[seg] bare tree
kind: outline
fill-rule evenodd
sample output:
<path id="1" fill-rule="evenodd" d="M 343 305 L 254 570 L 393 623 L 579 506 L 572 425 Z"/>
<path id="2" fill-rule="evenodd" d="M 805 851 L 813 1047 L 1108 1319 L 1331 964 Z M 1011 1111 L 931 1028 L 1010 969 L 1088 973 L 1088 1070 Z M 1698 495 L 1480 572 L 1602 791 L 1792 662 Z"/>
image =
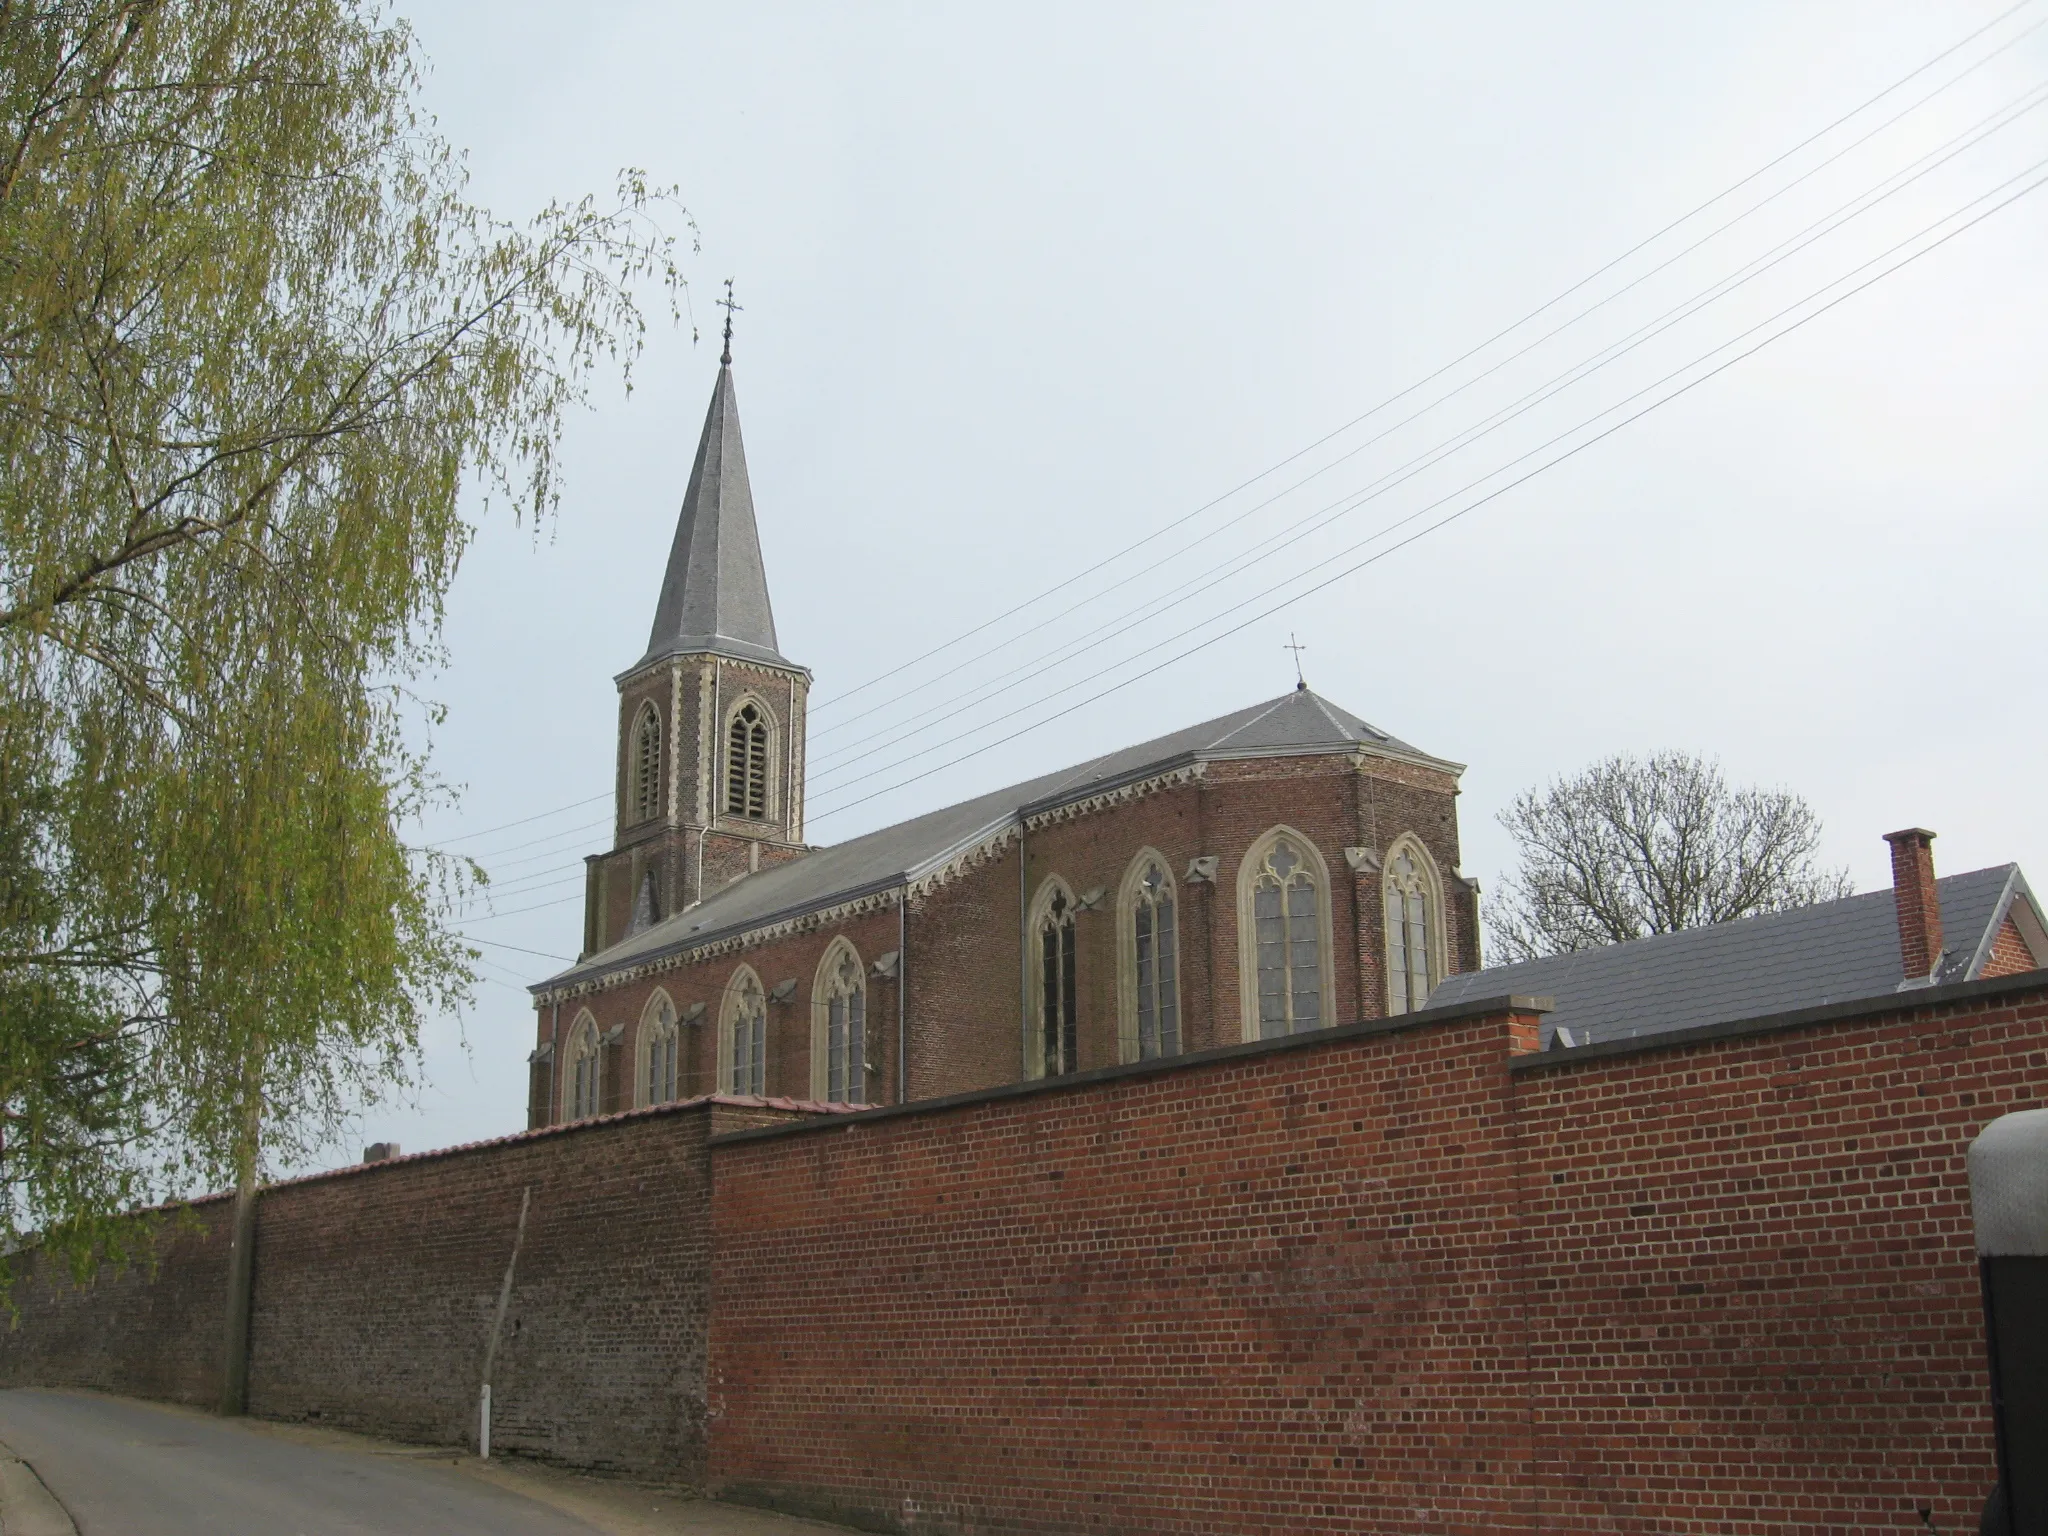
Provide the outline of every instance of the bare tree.
<path id="1" fill-rule="evenodd" d="M 1497 818 L 1519 846 L 1520 864 L 1488 906 L 1489 964 L 1511 963 L 1836 899 L 1854 891 L 1847 871 L 1817 864 L 1821 822 L 1803 799 L 1786 791 L 1729 787 L 1715 762 L 1669 750 L 1641 758 L 1620 754 L 1519 797 Z"/>

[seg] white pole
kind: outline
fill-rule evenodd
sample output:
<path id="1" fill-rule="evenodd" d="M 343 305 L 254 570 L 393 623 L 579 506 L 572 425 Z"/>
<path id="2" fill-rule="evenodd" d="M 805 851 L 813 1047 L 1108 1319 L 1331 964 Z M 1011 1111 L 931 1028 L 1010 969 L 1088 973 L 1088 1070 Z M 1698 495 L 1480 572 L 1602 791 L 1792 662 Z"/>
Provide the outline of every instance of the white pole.
<path id="1" fill-rule="evenodd" d="M 491 1444 L 491 1387 L 487 1381 L 481 1388 L 480 1424 L 480 1459 L 489 1459 Z"/>

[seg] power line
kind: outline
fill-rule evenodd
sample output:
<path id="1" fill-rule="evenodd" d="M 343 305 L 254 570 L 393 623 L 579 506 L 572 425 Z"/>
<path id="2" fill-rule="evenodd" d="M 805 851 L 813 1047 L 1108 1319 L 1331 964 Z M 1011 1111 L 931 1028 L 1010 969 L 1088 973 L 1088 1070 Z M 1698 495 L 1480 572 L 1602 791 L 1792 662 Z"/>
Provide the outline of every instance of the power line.
<path id="1" fill-rule="evenodd" d="M 565 905 L 582 900 L 580 894 L 503 912 L 496 912 L 469 918 L 464 921 L 472 923 L 497 920 L 508 917 Z"/>
<path id="2" fill-rule="evenodd" d="M 1323 446 L 1493 346 L 1648 247 L 1834 132 L 2027 8 L 2034 0 L 2020 0 L 1843 114 L 1636 243 L 1499 331 L 1357 416 L 1211 500 L 1123 547 L 1103 560 L 844 693 L 812 704 L 813 712 L 827 710 L 983 632 L 1124 558 Z M 436 844 L 423 845 L 420 851 L 437 852 L 610 799 L 607 792 L 474 832 L 457 834 Z M 1954 77 L 1958 80 L 2038 29 L 2038 23 Z M 510 852 L 569 836 L 573 831 L 514 845 L 497 853 Z M 1906 114 L 1902 112 L 1855 142 L 1860 144 Z"/>
<path id="3" fill-rule="evenodd" d="M 1315 450 L 1492 346 L 1639 252 L 1839 128 L 2032 4 L 2033 0 L 2019 1 L 1847 112 L 1697 206 L 1663 226 L 1506 327 L 1365 412 L 1215 498 L 1040 593 L 837 696 L 812 703 L 813 712 L 826 710 L 984 631 L 1108 566 Z"/>
<path id="4" fill-rule="evenodd" d="M 1159 558 L 1123 579 L 1120 586 L 1147 576 L 1190 550 L 1234 528 L 1254 515 L 1345 463 L 1396 432 L 1491 377 L 1635 289 L 1768 206 L 1898 123 L 1984 66 L 2048 25 L 2048 18 L 2025 29 L 1963 69 L 1929 92 L 1831 154 L 1776 190 L 1772 191 L 1718 226 L 1512 353 L 1507 355 L 1458 385 L 1434 398 L 1433 400 L 1376 433 L 1280 491 L 1257 502 L 1216 526 L 1196 536 L 1169 554 Z M 966 661 L 904 689 L 888 698 L 837 721 L 822 726 L 813 735 L 814 742 L 829 738 L 854 724 L 943 682 L 960 670 L 1000 652 L 1043 630 L 1084 608 L 1096 603 L 1116 589 L 1105 587 L 1072 603 L 1053 614 L 978 652 Z M 1276 472 L 1282 466 L 1328 442 L 1402 397 L 1399 394 L 1380 404 L 1365 416 L 1358 418 L 1282 463 L 1264 472 L 1256 480 Z M 813 754 L 811 761 L 816 766 L 829 766 L 829 763 L 847 755 L 855 747 L 871 741 L 878 735 L 885 734 L 894 727 L 883 727 L 881 730 L 821 754 Z M 1251 480 L 1138 542 L 1141 544 L 1184 524 L 1201 513 L 1212 509 L 1252 483 Z M 1410 393 L 1475 354 L 1470 352 L 1403 391 L 1402 396 Z M 1474 350 L 1479 352 L 1527 322 L 1537 314 L 1544 312 L 1540 308 Z M 1650 242 L 1645 241 L 1600 271 L 1606 271 Z M 967 632 L 968 637 L 996 622 L 994 619 Z M 1052 589 L 1022 606 L 1030 606 L 1060 588 Z M 1116 560 L 1137 547 L 1132 545 L 1110 558 Z M 1593 279 L 1583 279 L 1572 290 L 1567 290 L 1566 294 L 1584 286 Z M 947 642 L 947 646 L 959 643 L 966 635 Z M 942 704 L 924 712 L 933 713 L 945 707 Z M 1651 241 L 1675 227 L 1675 224 L 1653 237 Z M 1552 307 L 1563 298 L 1553 299 L 1545 308 Z M 1063 587 L 1080 577 L 1071 578 L 1061 585 Z M 1090 574 L 1102 567 L 1091 568 Z M 1702 210 L 1711 204 L 1700 205 Z M 928 651 L 927 656 L 937 653 Z M 863 689 L 873 683 L 862 685 Z"/>
<path id="5" fill-rule="evenodd" d="M 563 963 L 573 963 L 573 958 L 535 950 L 505 943 L 459 933 L 456 936 L 468 942 L 505 950 Z"/>
<path id="6" fill-rule="evenodd" d="M 525 825 L 608 799 L 611 794 L 605 793 L 472 833 L 459 834 L 436 844 L 420 845 L 419 851 L 447 851 L 453 844 L 471 841 L 498 832 Z"/>
<path id="7" fill-rule="evenodd" d="M 1802 327 L 1894 272 L 1916 261 L 1986 219 L 2048 183 L 2048 177 L 2041 177 L 1922 248 L 1911 253 L 1785 327 L 1759 341 L 1755 345 L 1730 358 L 1659 399 L 1595 434 L 1587 440 L 1566 450 L 1548 461 L 1401 540 L 1399 542 L 1288 596 L 1287 598 L 1189 647 L 1056 712 L 1007 735 L 921 771 L 921 772 L 819 813 L 820 818 L 834 815 L 931 776 L 959 763 L 990 751 L 1129 686 L 1206 648 L 1283 609 L 1289 605 L 1345 579 L 1366 567 L 1386 558 L 1420 539 L 1470 514 L 1479 508 L 1583 451 L 1713 378 L 1765 347 Z M 1813 293 L 1798 304 L 1791 305 L 1764 323 L 1769 324 L 1812 300 L 1829 287 L 1835 287 L 1872 263 L 1867 263 Z M 1873 260 L 1881 260 L 1956 217 L 1961 209 L 1925 227 L 1920 231 Z M 1983 196 L 1963 205 L 1965 209 L 1983 201 L 1984 197 L 1994 196 L 2015 182 L 2038 171 L 2044 166 L 2048 166 L 2048 161 L 2042 161 Z M 1044 702 L 1045 700 L 1070 690 L 1116 669 L 1113 667 L 1079 681 L 1036 702 Z M 1271 588 L 1246 601 L 1247 604 L 1269 594 L 1278 588 Z M 1569 431 L 1541 446 L 1545 448 L 1571 434 Z M 1716 352 L 1734 344 L 1733 341 L 1713 350 Z M 1381 535 L 1377 534 L 1362 543 L 1371 543 Z M 1666 375 L 1664 380 L 1657 381 L 1662 384 L 1677 374 Z M 1743 333 L 1745 337 L 1761 327 L 1753 327 L 1751 331 Z M 1702 359 L 1697 359 L 1687 367 L 1696 366 Z M 1597 420 L 1597 416 L 1579 426 L 1589 425 L 1591 420 Z M 1362 545 L 1351 546 L 1354 551 Z M 1474 485 L 1492 476 L 1484 477 Z M 1246 604 L 1235 605 L 1238 607 L 1246 606 Z M 1714 355 L 1711 352 L 1703 356 Z M 1441 500 L 1450 500 L 1450 496 Z M 1432 505 L 1441 505 L 1442 501 Z"/>
<path id="8" fill-rule="evenodd" d="M 945 700 L 907 721 L 871 734 L 863 743 L 897 731 L 882 747 L 896 746 L 935 727 L 914 723 L 967 701 L 971 708 L 1024 684 L 1002 682 L 1023 672 L 1041 678 L 1048 667 L 1138 627 L 1176 603 L 1204 592 L 1282 552 L 1296 534 L 1321 530 L 1460 451 L 1749 282 L 2018 119 L 2048 100 L 2048 85 L 2037 85 L 1925 155 L 1844 203 L 1748 263 L 1495 412 L 1385 474 L 1168 591 L 1072 640 Z M 900 759 L 852 779 L 812 786 L 812 794 L 825 794 L 890 770 L 908 759 Z M 949 740 L 962 740 L 988 724 L 955 733 Z M 820 777 L 830 781 L 834 772 L 828 768 Z"/>

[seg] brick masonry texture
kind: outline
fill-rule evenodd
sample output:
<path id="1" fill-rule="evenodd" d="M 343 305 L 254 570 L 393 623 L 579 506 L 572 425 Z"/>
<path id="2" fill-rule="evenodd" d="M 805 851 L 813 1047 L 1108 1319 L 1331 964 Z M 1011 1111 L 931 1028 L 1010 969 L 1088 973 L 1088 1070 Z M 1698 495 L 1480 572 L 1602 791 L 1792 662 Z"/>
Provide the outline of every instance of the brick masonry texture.
<path id="1" fill-rule="evenodd" d="M 2001 926 L 1994 938 L 1992 950 L 1983 969 L 1983 977 L 1994 978 L 2023 973 L 2034 968 L 2032 952 L 2014 922 L 2009 917 Z"/>
<path id="2" fill-rule="evenodd" d="M 473 1443 L 482 1357 L 524 1190 L 533 1197 L 495 1374 L 495 1442 L 510 1452 L 695 1482 L 737 1498 L 918 1532 L 1662 1533 L 1801 1536 L 1971 1527 L 1992 1473 L 1964 1148 L 1998 1114 L 2048 1103 L 2048 972 L 1769 1020 L 1537 1055 L 1535 1005 L 1500 1001 L 823 1121 L 800 1103 L 709 1101 L 636 1112 L 272 1187 L 258 1206 L 251 1407 L 443 1444 Z M 105 1276 L 86 1290 L 32 1271 L 16 1288 L 20 1325 L 0 1338 L 0 1383 L 77 1383 L 204 1404 L 218 1385 L 226 1201 L 167 1227 L 159 1268 Z"/>
<path id="3" fill-rule="evenodd" d="M 2048 1101 L 2048 976 L 2023 980 L 1948 988 L 1925 1004 L 1559 1056 L 1515 1056 L 1534 1020 L 1506 1015 L 1347 1031 L 1300 1046 L 713 1146 L 712 1478 L 729 1495 L 922 1531 L 1839 1533 L 1969 1528 L 1993 1475 L 1963 1150 L 1990 1118 Z"/>
<path id="4" fill-rule="evenodd" d="M 155 1213 L 155 1264 L 103 1269 L 85 1287 L 32 1251 L 19 1255 L 11 1300 L 18 1310 L 11 1327 L 0 1327 L 0 1385 L 68 1385 L 210 1407 L 218 1401 L 223 1349 L 222 1307 L 226 1284 L 232 1199 L 216 1199 Z"/>
<path id="5" fill-rule="evenodd" d="M 1384 850 L 1405 833 L 1422 842 L 1443 875 L 1446 960 L 1451 973 L 1479 968 L 1476 893 L 1453 874 L 1459 861 L 1454 782 L 1446 773 L 1391 760 L 1314 756 L 1211 763 L 1202 779 L 1026 831 L 1022 891 L 1016 841 L 910 903 L 900 936 L 896 909 L 859 914 L 603 987 L 537 1011 L 536 1044 L 557 1041 L 548 1118 L 560 1118 L 567 1034 L 586 1007 L 601 1032 L 623 1023 L 620 1060 L 637 1062 L 639 1029 L 658 986 L 681 1011 L 702 1001 L 706 1014 L 684 1034 L 679 1093 L 714 1091 L 720 1002 L 741 965 L 752 966 L 767 988 L 794 978 L 798 991 L 769 1009 L 767 1093 L 800 1097 L 812 1094 L 813 989 L 819 960 L 836 936 L 845 936 L 867 963 L 902 947 L 908 1099 L 924 1099 L 1017 1081 L 1024 1073 L 1021 937 L 1025 905 L 1053 877 L 1079 895 L 1101 887 L 1105 903 L 1077 918 L 1078 1049 L 1082 1069 L 1118 1061 L 1118 890 L 1142 849 L 1158 852 L 1179 884 L 1181 1039 L 1194 1050 L 1242 1039 L 1237 885 L 1240 867 L 1253 842 L 1282 824 L 1314 845 L 1328 869 L 1334 991 L 1326 1016 L 1346 1022 L 1385 1014 L 1384 921 L 1379 874 L 1347 867 L 1345 848 Z M 872 1103 L 899 1102 L 895 981 L 875 981 L 870 988 L 869 1017 L 878 1071 L 870 1079 Z M 628 851 L 608 855 L 615 930 L 621 932 L 632 901 Z M 1185 882 L 1188 863 L 1201 855 L 1219 859 L 1216 884 Z"/>
<path id="6" fill-rule="evenodd" d="M 433 1444 L 474 1445 L 484 1356 L 526 1189 L 532 1198 L 493 1374 L 493 1448 L 575 1464 L 699 1481 L 703 1466 L 708 1249 L 706 1136 L 790 1118 L 791 1110 L 703 1101 L 273 1186 L 258 1201 L 249 1409 L 260 1417 L 318 1421 Z M 17 1289 L 21 1325 L 0 1339 L 0 1383 L 74 1384 L 209 1405 L 218 1397 L 229 1200 L 202 1204 L 203 1236 L 172 1225 L 154 1279 L 135 1269 L 79 1291 L 61 1277 L 35 1274 Z"/>

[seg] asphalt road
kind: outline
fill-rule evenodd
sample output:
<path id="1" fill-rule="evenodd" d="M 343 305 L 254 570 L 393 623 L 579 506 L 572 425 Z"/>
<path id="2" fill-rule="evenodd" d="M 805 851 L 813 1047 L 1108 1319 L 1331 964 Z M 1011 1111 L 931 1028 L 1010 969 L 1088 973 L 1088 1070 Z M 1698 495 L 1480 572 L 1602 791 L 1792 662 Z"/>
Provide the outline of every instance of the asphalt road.
<path id="1" fill-rule="evenodd" d="M 245 1423 L 121 1399 L 22 1388 L 0 1392 L 0 1441 L 31 1466 L 70 1514 L 81 1536 L 428 1536 L 595 1536 L 601 1528 L 449 1466 L 409 1455 L 294 1442 Z"/>

